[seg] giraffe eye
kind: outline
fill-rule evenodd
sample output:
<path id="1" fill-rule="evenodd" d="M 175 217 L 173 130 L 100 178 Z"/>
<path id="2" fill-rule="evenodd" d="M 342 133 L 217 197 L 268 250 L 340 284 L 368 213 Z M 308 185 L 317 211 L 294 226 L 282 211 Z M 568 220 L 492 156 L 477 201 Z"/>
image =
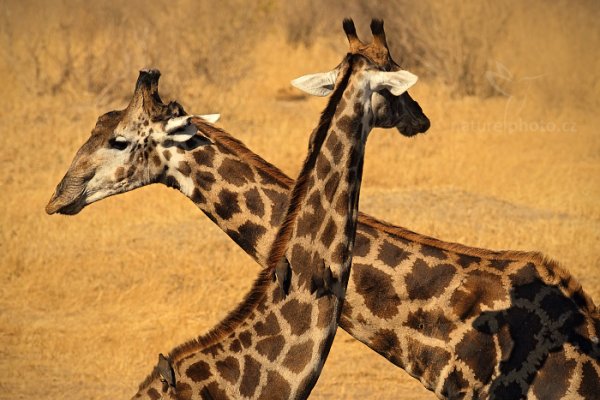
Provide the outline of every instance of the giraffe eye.
<path id="1" fill-rule="evenodd" d="M 111 148 L 119 150 L 123 150 L 128 147 L 129 143 L 125 138 L 121 136 L 117 136 L 117 137 L 112 138 L 109 140 L 109 144 Z"/>

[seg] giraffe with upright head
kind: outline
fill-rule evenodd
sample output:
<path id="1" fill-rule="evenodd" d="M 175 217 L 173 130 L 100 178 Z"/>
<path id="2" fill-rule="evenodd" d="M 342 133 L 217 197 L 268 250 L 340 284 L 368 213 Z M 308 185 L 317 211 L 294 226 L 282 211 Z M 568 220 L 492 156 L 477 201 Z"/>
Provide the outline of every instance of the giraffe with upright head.
<path id="1" fill-rule="evenodd" d="M 406 370 L 440 398 L 481 398 L 495 381 L 493 391 L 511 393 L 517 390 L 539 398 L 559 398 L 574 394 L 593 399 L 600 372 L 598 357 L 598 338 L 600 334 L 600 316 L 593 302 L 569 273 L 538 253 L 507 251 L 491 251 L 440 241 L 359 213 L 352 269 L 339 326 L 396 365 Z M 148 157 L 158 162 L 157 169 L 168 171 L 160 178 L 133 184 L 131 188 L 154 182 L 162 182 L 177 188 L 261 265 L 265 265 L 270 247 L 283 220 L 294 181 L 224 131 L 199 119 L 192 119 L 201 136 L 210 141 L 192 151 L 171 154 L 172 148 L 162 149 L 123 165 L 127 170 L 136 162 L 138 169 L 147 168 Z M 85 175 L 83 168 L 67 172 L 46 211 L 74 214 L 92 202 L 86 193 L 97 193 L 92 201 L 130 189 L 114 188 L 112 180 L 87 188 L 89 181 L 71 179 Z M 430 123 L 418 104 L 406 92 L 398 97 L 384 91 L 378 94 L 403 116 L 397 126 L 401 132 L 408 134 L 428 129 Z M 553 323 L 532 326 L 521 324 L 520 319 L 525 311 L 529 314 Z M 99 119 L 95 131 L 108 130 L 116 125 L 109 113 Z M 550 346 L 551 341 L 536 340 L 545 336 L 564 337 L 564 343 Z M 103 162 L 89 159 L 89 168 L 100 168 Z M 569 315 L 577 316 L 568 325 Z M 134 180 L 141 175 L 133 175 L 127 179 Z M 93 154 L 90 146 L 86 159 Z M 532 299 L 524 309 L 523 303 Z"/>
<path id="2" fill-rule="evenodd" d="M 382 102 L 372 102 L 372 93 L 386 89 L 398 96 L 416 82 L 416 77 L 406 71 L 386 71 L 381 65 L 358 53 L 350 52 L 336 70 L 334 78 L 329 84 L 333 93 L 311 138 L 309 152 L 292 192 L 285 220 L 274 240 L 267 263 L 249 295 L 227 318 L 208 334 L 173 350 L 168 357 L 160 356 L 158 365 L 141 386 L 136 397 L 199 398 L 306 398 L 316 382 L 333 340 L 340 315 L 348 281 L 358 210 L 358 200 L 366 139 L 377 118 L 388 126 L 396 126 L 404 116 Z M 130 147 L 139 151 L 139 158 L 148 160 L 147 166 L 157 167 L 154 158 L 157 151 L 166 158 L 167 147 L 175 147 L 171 159 L 206 144 L 210 140 L 198 135 L 179 105 L 163 106 L 157 91 L 158 73 L 142 71 L 132 102 L 110 128 L 97 129 L 88 143 L 104 142 L 111 148 L 116 137 L 124 145 L 111 151 L 122 151 Z M 186 185 L 170 177 L 168 169 L 144 168 L 139 172 L 149 181 L 158 176 L 176 187 Z M 78 154 L 71 168 L 90 168 L 87 143 Z M 377 46 L 384 42 L 382 23 L 376 23 L 373 31 Z M 345 26 L 351 46 L 355 46 L 357 39 L 350 22 L 346 21 Z M 68 192 L 72 177 L 68 174 L 56 193 Z M 322 76 L 314 75 L 303 79 L 303 84 L 322 81 Z M 180 161 L 177 171 L 185 175 L 186 167 Z M 179 129 L 169 130 L 176 122 Z M 125 177 L 135 175 L 126 171 Z"/>

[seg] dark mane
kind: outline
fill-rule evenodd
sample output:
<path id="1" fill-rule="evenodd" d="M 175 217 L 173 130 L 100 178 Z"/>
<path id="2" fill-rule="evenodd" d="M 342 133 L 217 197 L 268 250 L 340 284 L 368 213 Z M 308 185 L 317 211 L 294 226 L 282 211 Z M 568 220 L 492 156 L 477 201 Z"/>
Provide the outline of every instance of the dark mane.
<path id="1" fill-rule="evenodd" d="M 347 86 L 353 71 L 354 60 L 356 56 L 348 54 L 345 59 L 347 66 L 339 84 L 337 84 L 335 89 L 331 96 L 325 109 L 322 113 L 316 130 L 312 133 L 310 150 L 302 166 L 300 173 L 292 191 L 285 219 L 276 236 L 267 259 L 267 268 L 274 268 L 285 254 L 300 207 L 306 195 L 309 172 L 313 169 L 330 126 L 338 105 Z"/>

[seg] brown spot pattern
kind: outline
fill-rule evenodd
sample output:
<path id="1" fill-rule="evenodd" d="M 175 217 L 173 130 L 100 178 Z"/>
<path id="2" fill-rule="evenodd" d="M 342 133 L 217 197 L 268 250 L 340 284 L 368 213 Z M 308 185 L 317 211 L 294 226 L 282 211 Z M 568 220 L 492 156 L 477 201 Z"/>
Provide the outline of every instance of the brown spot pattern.
<path id="1" fill-rule="evenodd" d="M 214 148 L 205 146 L 198 150 L 193 153 L 194 159 L 198 165 L 201 165 L 209 167 L 213 167 L 213 163 L 215 152 Z"/>
<path id="2" fill-rule="evenodd" d="M 186 374 L 193 382 L 200 382 L 205 380 L 212 376 L 209 365 L 203 361 L 199 361 L 187 367 Z"/>
<path id="3" fill-rule="evenodd" d="M 353 251 L 353 256 L 364 257 L 369 253 L 371 244 L 369 239 L 366 235 L 356 232 L 355 239 Z"/>
<path id="4" fill-rule="evenodd" d="M 185 176 L 189 176 L 190 175 L 192 170 L 191 169 L 189 165 L 186 161 L 181 161 L 178 166 L 177 169 L 177 170 Z"/>
<path id="5" fill-rule="evenodd" d="M 337 233 L 337 228 L 333 220 L 330 218 L 321 236 L 321 240 L 325 247 L 329 247 L 331 244 Z"/>
<path id="6" fill-rule="evenodd" d="M 491 377 L 497 362 L 496 351 L 492 335 L 479 332 L 475 330 L 469 330 L 463 337 L 456 347 L 456 354 L 463 362 L 469 366 L 478 380 L 483 383 L 487 383 Z"/>
<path id="7" fill-rule="evenodd" d="M 265 212 L 264 205 L 259 192 L 256 188 L 252 188 L 251 190 L 247 191 L 244 195 L 245 203 L 246 201 L 246 206 L 251 213 L 259 217 L 263 217 Z"/>
<path id="8" fill-rule="evenodd" d="M 278 334 L 280 331 L 280 327 L 277 318 L 273 312 L 269 312 L 271 313 L 266 317 L 264 322 L 262 321 L 257 322 L 254 326 L 254 328 L 258 336 L 270 336 Z"/>
<path id="9" fill-rule="evenodd" d="M 285 344 L 285 340 L 282 335 L 276 335 L 278 336 L 267 337 L 258 341 L 256 345 L 256 349 L 258 353 L 266 357 L 271 362 L 275 361 L 281 352 Z"/>
<path id="10" fill-rule="evenodd" d="M 314 343 L 311 339 L 305 342 L 291 346 L 283 361 L 282 365 L 290 370 L 295 373 L 299 373 L 304 370 L 312 358 L 313 349 Z"/>
<path id="11" fill-rule="evenodd" d="M 290 326 L 292 334 L 300 336 L 309 329 L 311 324 L 311 310 L 312 306 L 310 304 L 302 303 L 296 299 L 292 299 L 281 307 L 281 314 Z"/>
<path id="12" fill-rule="evenodd" d="M 413 265 L 412 272 L 405 277 L 409 298 L 413 300 L 418 299 L 426 300 L 439 295 L 446 289 L 456 271 L 452 265 L 446 264 L 442 264 L 431 267 L 421 259 L 417 259 Z"/>
<path id="13" fill-rule="evenodd" d="M 392 329 L 379 329 L 370 339 L 370 347 L 374 349 L 375 351 L 388 359 L 396 365 L 400 366 L 402 362 L 401 359 L 402 352 L 398 336 Z"/>
<path id="14" fill-rule="evenodd" d="M 241 212 L 238 202 L 237 198 L 237 194 L 233 192 L 226 189 L 223 189 L 219 194 L 219 203 L 215 203 L 215 210 L 218 215 L 223 219 L 227 220 L 231 218 L 233 214 Z"/>
<path id="15" fill-rule="evenodd" d="M 568 387 L 569 379 L 576 365 L 575 360 L 567 360 L 564 355 L 564 352 L 559 352 L 553 352 L 549 353 L 547 358 L 542 367 L 537 373 L 532 385 L 532 389 L 538 399 L 551 400 L 562 399 Z"/>
<path id="16" fill-rule="evenodd" d="M 250 332 L 246 331 L 243 332 L 239 334 L 239 338 L 244 348 L 247 348 L 251 346 L 252 344 L 252 336 Z"/>
<path id="17" fill-rule="evenodd" d="M 445 260 L 447 257 L 446 253 L 441 249 L 439 248 L 427 245 L 422 245 L 421 247 L 421 251 L 423 255 L 432 257 L 436 258 L 440 260 Z"/>
<path id="18" fill-rule="evenodd" d="M 225 359 L 217 362 L 216 363 L 217 370 L 223 379 L 224 379 L 232 384 L 235 384 L 240 376 L 240 368 L 239 361 L 235 358 L 230 356 Z"/>
<path id="19" fill-rule="evenodd" d="M 409 312 L 406 320 L 403 324 L 428 336 L 443 340 L 450 340 L 450 334 L 457 326 L 445 316 L 445 310 L 439 309 L 431 310 L 418 309 L 413 312 Z"/>
<path id="20" fill-rule="evenodd" d="M 356 291 L 363 299 L 367 308 L 376 316 L 381 318 L 388 319 L 396 315 L 401 302 L 392 284 L 392 279 L 390 275 L 382 271 L 378 270 L 367 264 L 355 264 L 351 270 L 352 276 L 356 287 Z"/>
<path id="21" fill-rule="evenodd" d="M 410 253 L 386 240 L 380 245 L 378 257 L 382 262 L 391 267 L 396 267 L 403 261 L 409 258 Z"/>
<path id="22" fill-rule="evenodd" d="M 270 400 L 274 398 L 279 398 L 284 399 L 289 398 L 291 393 L 291 389 L 289 384 L 278 372 L 274 371 L 269 371 L 267 375 L 267 380 L 266 384 L 261 393 L 258 400 Z"/>
<path id="23" fill-rule="evenodd" d="M 234 159 L 225 159 L 223 161 L 218 169 L 218 172 L 225 181 L 234 185 L 240 186 L 248 182 L 252 182 L 255 180 L 253 171 L 248 165 L 244 163 Z"/>
<path id="24" fill-rule="evenodd" d="M 257 388 L 258 382 L 259 384 L 261 374 L 260 369 L 260 365 L 255 359 L 250 356 L 246 355 L 244 358 L 244 370 L 241 383 L 240 384 L 240 394 L 243 396 L 249 397 L 253 396 Z"/>
<path id="25" fill-rule="evenodd" d="M 409 337 L 407 339 L 408 354 L 415 357 L 409 360 L 412 367 L 412 373 L 418 376 L 422 376 L 428 381 L 436 381 L 439 377 L 443 368 L 446 366 L 450 358 L 450 354 L 442 348 L 431 346 L 421 343 Z"/>

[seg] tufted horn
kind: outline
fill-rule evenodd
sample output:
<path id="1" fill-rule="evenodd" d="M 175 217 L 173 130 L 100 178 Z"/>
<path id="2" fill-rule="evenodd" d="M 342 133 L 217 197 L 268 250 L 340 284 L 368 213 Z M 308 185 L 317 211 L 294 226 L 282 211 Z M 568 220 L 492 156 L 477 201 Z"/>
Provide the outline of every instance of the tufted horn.
<path id="1" fill-rule="evenodd" d="M 146 69 L 140 71 L 132 98 L 127 108 L 126 114 L 131 114 L 143 111 L 152 118 L 154 116 L 160 113 L 165 107 L 158 93 L 158 83 L 160 76 L 160 71 L 153 69 Z"/>
<path id="2" fill-rule="evenodd" d="M 349 43 L 351 52 L 355 52 L 358 48 L 364 45 L 358 37 L 356 31 L 354 23 L 352 19 L 346 18 L 343 22 L 343 28 L 347 36 Z"/>
<path id="3" fill-rule="evenodd" d="M 383 47 L 387 49 L 388 47 L 385 34 L 384 28 L 384 24 L 383 20 L 379 19 L 373 19 L 370 26 L 374 38 L 373 42 L 375 45 Z"/>

